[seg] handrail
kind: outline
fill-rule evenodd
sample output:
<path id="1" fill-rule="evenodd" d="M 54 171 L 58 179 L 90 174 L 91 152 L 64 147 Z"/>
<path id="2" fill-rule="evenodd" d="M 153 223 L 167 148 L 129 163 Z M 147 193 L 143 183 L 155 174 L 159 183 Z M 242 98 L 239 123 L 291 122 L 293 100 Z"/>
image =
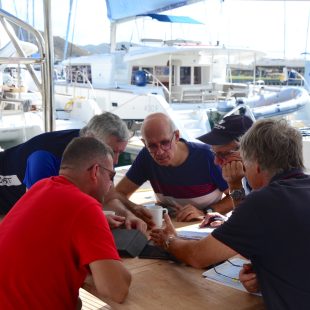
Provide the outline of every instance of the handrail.
<path id="1" fill-rule="evenodd" d="M 30 25 L 18 18 L 4 10 L 0 8 L 0 21 L 9 38 L 15 49 L 18 56 L 16 57 L 12 56 L 8 57 L 1 57 L 0 62 L 4 64 L 24 64 L 26 67 L 32 79 L 36 85 L 41 95 L 42 99 L 42 103 L 46 103 L 46 98 L 51 98 L 50 90 L 47 86 L 49 82 L 48 81 L 49 76 L 47 66 L 47 62 L 45 48 L 45 42 L 41 33 Z M 27 56 L 22 47 L 19 40 L 14 32 L 9 26 L 10 22 L 21 28 L 29 32 L 33 37 L 37 46 L 40 57 L 38 58 L 27 57 Z M 32 65 L 35 63 L 40 64 L 41 68 L 41 83 L 39 80 Z M 46 131 L 50 127 L 47 123 L 46 116 L 44 118 L 44 126 Z M 43 105 L 45 109 L 47 108 Z"/>
<path id="2" fill-rule="evenodd" d="M 143 69 L 143 71 L 144 71 L 152 77 L 154 77 L 152 78 L 156 81 L 157 85 L 156 85 L 158 88 L 158 85 L 162 86 L 162 87 L 168 96 L 168 98 L 171 98 L 171 94 L 170 92 L 164 84 L 153 74 L 147 70 Z"/>
<path id="3" fill-rule="evenodd" d="M 78 76 L 82 76 L 83 77 L 83 81 L 86 81 L 86 84 L 90 87 L 92 96 L 92 99 L 96 100 L 95 92 L 92 84 L 88 78 L 88 77 L 84 72 L 77 70 L 79 71 L 75 71 L 76 75 L 73 84 L 71 79 L 71 86 L 72 84 L 74 88 L 73 93 L 74 94 L 75 92 L 75 88 L 78 83 L 77 80 Z M 74 95 L 72 96 L 74 97 Z"/>
<path id="4" fill-rule="evenodd" d="M 22 28 L 31 33 L 36 40 L 37 45 L 41 58 L 37 61 L 42 64 L 45 59 L 44 46 L 44 41 L 42 36 L 39 31 L 32 27 L 28 24 L 12 15 L 4 10 L 0 9 L 0 20 L 4 28 L 8 35 L 16 50 L 19 55 L 17 64 L 25 64 L 33 80 L 41 93 L 42 91 L 42 83 L 38 79 L 31 64 L 27 61 L 23 62 L 23 58 L 28 58 L 23 50 L 15 33 L 10 30 L 8 26 L 8 21 Z M 17 63 L 13 60 L 17 57 L 7 57 L 11 64 Z"/>
<path id="5" fill-rule="evenodd" d="M 237 111 L 243 109 L 248 112 L 249 116 L 253 121 L 254 123 L 255 121 L 256 120 L 253 112 L 252 111 L 250 106 L 244 103 L 240 103 L 235 106 L 237 107 L 235 107 L 230 111 L 223 116 L 224 119 L 226 117 L 232 115 Z"/>
<path id="6" fill-rule="evenodd" d="M 304 77 L 305 76 L 303 76 L 297 71 L 293 69 L 291 69 L 291 71 L 298 75 L 304 83 L 304 86 L 305 84 L 307 90 L 308 90 L 309 93 L 310 91 L 310 87 L 308 83 Z"/>

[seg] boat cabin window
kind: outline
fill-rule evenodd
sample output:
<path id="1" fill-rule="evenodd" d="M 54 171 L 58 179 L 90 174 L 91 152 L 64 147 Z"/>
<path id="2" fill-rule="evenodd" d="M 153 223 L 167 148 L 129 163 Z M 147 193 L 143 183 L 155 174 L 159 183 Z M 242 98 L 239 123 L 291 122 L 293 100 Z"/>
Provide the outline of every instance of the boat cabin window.
<path id="1" fill-rule="evenodd" d="M 202 84 L 201 73 L 202 69 L 201 71 L 201 67 L 194 67 L 194 84 Z"/>
<path id="2" fill-rule="evenodd" d="M 91 84 L 92 82 L 92 76 L 91 69 L 91 65 L 73 65 L 66 67 L 66 76 L 67 82 L 72 83 L 70 82 L 81 83 L 85 84 L 89 81 Z"/>
<path id="3" fill-rule="evenodd" d="M 193 84 L 198 85 L 202 84 L 202 68 L 199 66 L 192 67 L 188 66 L 189 67 L 181 66 L 180 69 L 180 85 L 191 85 Z"/>
<path id="4" fill-rule="evenodd" d="M 191 84 L 191 67 L 188 66 L 188 67 L 181 66 L 180 69 L 180 85 L 187 85 Z"/>
<path id="5" fill-rule="evenodd" d="M 155 75 L 156 77 L 161 83 L 167 87 L 168 87 L 169 83 L 169 67 L 167 66 L 155 66 Z"/>
<path id="6" fill-rule="evenodd" d="M 138 66 L 134 66 L 132 67 L 131 80 L 131 84 L 134 85 L 135 83 L 135 76 L 136 72 L 140 69 L 139 68 Z"/>

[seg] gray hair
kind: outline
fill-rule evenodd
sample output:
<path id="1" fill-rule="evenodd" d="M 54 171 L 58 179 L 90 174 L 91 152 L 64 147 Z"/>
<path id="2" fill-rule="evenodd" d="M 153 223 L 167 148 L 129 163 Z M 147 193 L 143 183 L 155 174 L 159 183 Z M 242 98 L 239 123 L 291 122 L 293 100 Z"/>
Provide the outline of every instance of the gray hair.
<path id="1" fill-rule="evenodd" d="M 113 152 L 111 148 L 107 145 L 101 142 L 93 137 L 78 137 L 71 140 L 71 142 L 67 146 L 62 156 L 61 169 L 71 168 L 80 169 L 84 169 L 91 165 L 97 161 L 106 158 L 110 155 L 113 159 Z"/>
<path id="2" fill-rule="evenodd" d="M 295 168 L 304 169 L 302 149 L 302 136 L 299 131 L 288 124 L 286 120 L 263 119 L 256 122 L 244 135 L 241 140 L 240 150 L 244 161 L 257 161 L 263 171 L 265 170 L 272 175 Z"/>
<path id="3" fill-rule="evenodd" d="M 126 124 L 118 116 L 110 112 L 106 112 L 99 115 L 96 115 L 91 118 L 87 125 L 80 130 L 80 136 L 89 136 L 94 137 L 102 141 L 107 140 L 105 139 L 111 136 L 111 135 L 116 137 L 120 141 L 128 141 L 130 137 L 130 134 Z"/>
<path id="4" fill-rule="evenodd" d="M 171 118 L 167 115 L 163 113 L 152 113 L 154 114 L 149 114 L 145 119 L 142 124 L 141 129 L 141 133 L 142 137 L 146 137 L 144 136 L 145 132 L 145 126 L 147 123 L 147 121 L 153 118 L 158 118 L 158 120 L 163 120 L 167 122 L 170 128 L 171 132 L 173 132 L 177 129 L 174 123 Z"/>

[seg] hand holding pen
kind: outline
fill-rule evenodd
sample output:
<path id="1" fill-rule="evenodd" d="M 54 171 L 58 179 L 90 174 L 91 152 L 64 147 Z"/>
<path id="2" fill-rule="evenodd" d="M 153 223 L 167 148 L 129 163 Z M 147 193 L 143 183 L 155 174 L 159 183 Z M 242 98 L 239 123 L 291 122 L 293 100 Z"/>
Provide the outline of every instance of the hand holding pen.
<path id="1" fill-rule="evenodd" d="M 221 214 L 217 212 L 206 213 L 204 220 L 200 223 L 199 227 L 202 228 L 207 226 L 212 227 L 214 228 L 219 226 L 223 224 L 223 223 L 227 218 Z"/>

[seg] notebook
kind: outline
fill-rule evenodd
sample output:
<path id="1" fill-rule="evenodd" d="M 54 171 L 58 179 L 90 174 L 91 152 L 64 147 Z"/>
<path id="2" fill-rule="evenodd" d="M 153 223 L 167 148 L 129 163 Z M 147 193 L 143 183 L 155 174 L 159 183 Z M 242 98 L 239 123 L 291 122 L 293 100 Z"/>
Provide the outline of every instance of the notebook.
<path id="1" fill-rule="evenodd" d="M 155 245 L 152 241 L 147 239 L 147 238 L 143 233 L 138 230 L 133 229 L 131 230 L 118 228 L 116 229 L 112 229 L 112 232 L 118 252 L 121 257 L 134 257 L 156 259 L 163 259 L 168 260 L 177 261 L 175 257 L 166 251 L 162 248 Z"/>
<path id="2" fill-rule="evenodd" d="M 114 237 L 115 243 L 120 256 L 123 257 L 135 257 L 139 255 L 142 251 L 148 242 L 147 238 L 141 231 L 134 229 L 126 229 L 118 228 L 116 229 L 112 229 L 112 233 Z"/>

